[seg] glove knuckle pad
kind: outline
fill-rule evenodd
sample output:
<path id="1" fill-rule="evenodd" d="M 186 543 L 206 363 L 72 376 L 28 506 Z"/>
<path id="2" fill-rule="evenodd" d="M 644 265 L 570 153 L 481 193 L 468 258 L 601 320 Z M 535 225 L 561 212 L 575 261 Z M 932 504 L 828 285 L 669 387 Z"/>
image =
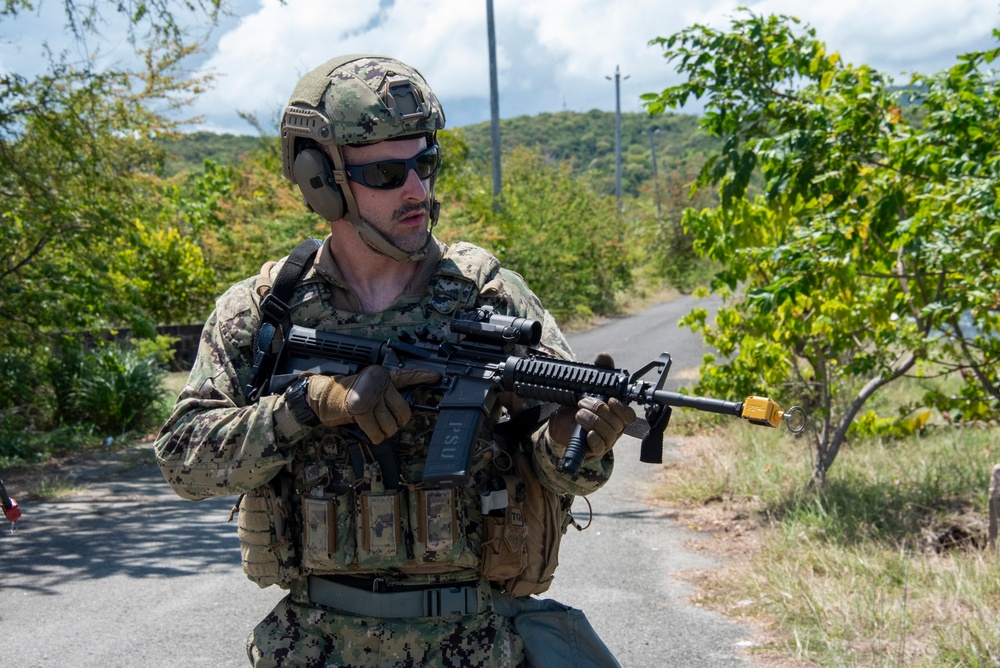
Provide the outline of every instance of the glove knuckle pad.
<path id="1" fill-rule="evenodd" d="M 594 366 L 609 369 L 615 369 L 615 364 L 613 358 L 609 353 L 601 352 L 596 355 L 594 362 Z"/>
<path id="2" fill-rule="evenodd" d="M 345 405 L 346 410 L 353 415 L 362 415 L 372 412 L 381 401 L 389 383 L 389 374 L 380 366 L 370 366 L 356 376 L 347 394 Z"/>

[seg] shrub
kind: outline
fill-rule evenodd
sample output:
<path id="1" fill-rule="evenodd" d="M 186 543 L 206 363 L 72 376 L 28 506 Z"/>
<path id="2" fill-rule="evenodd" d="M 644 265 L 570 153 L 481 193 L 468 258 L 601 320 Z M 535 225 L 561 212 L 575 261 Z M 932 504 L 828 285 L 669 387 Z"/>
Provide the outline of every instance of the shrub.
<path id="1" fill-rule="evenodd" d="M 51 418 L 51 408 L 46 400 L 48 393 L 39 389 L 47 386 L 47 377 L 45 361 L 43 355 L 16 348 L 0 348 L 0 427 L 19 431 L 32 428 L 47 427 Z"/>
<path id="2" fill-rule="evenodd" d="M 160 419 L 159 408 L 163 399 L 162 378 L 165 372 L 158 366 L 154 357 L 142 357 L 134 351 L 110 347 L 88 355 L 85 364 L 87 374 L 78 378 L 71 402 L 77 421 L 93 424 L 98 430 L 110 435 L 117 435 L 150 427 Z"/>

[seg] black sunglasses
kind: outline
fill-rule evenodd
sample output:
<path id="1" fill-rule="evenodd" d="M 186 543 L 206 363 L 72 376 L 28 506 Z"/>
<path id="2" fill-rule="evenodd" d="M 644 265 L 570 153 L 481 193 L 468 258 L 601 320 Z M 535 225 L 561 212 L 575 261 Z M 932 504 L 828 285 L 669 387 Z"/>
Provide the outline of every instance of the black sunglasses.
<path id="1" fill-rule="evenodd" d="M 409 159 L 395 159 L 385 160 L 359 165 L 346 165 L 345 169 L 348 179 L 371 188 L 380 189 L 393 189 L 401 187 L 405 182 L 410 170 L 414 170 L 420 179 L 426 179 L 435 174 L 441 163 L 439 145 L 432 145 Z"/>

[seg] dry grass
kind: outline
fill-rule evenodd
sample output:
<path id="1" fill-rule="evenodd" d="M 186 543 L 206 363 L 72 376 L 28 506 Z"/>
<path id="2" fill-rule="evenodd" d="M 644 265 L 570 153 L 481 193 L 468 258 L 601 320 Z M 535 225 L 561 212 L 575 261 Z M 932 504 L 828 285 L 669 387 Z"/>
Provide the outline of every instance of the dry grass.
<path id="1" fill-rule="evenodd" d="M 173 372 L 168 374 L 165 378 L 163 383 L 165 388 L 170 395 L 171 399 L 173 399 L 177 397 L 183 389 L 189 375 L 189 372 L 185 371 L 183 372 Z"/>
<path id="2" fill-rule="evenodd" d="M 715 540 L 696 542 L 697 547 L 728 557 L 726 567 L 712 572 L 689 574 L 698 587 L 698 602 L 760 628 L 755 655 L 761 665 L 969 667 L 1000 666 L 1000 626 L 995 617 L 1000 598 L 1000 555 L 982 549 L 985 531 L 985 494 L 994 461 L 991 447 L 1000 430 L 946 431 L 899 443 L 855 444 L 837 460 L 827 489 L 820 493 L 806 489 L 810 458 L 785 431 L 749 430 L 738 424 L 710 435 L 684 438 L 680 446 L 682 456 L 664 469 L 658 500 L 677 509 L 678 520 L 690 528 L 711 534 Z"/>

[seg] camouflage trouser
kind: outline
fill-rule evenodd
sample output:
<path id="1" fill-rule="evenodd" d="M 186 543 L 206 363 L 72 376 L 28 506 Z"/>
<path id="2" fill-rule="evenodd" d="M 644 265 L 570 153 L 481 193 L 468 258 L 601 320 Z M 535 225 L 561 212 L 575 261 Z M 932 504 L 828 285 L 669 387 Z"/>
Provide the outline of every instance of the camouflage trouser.
<path id="1" fill-rule="evenodd" d="M 512 620 L 493 611 L 492 607 L 479 606 L 487 612 L 457 617 L 388 618 L 355 616 L 295 601 L 290 595 L 285 597 L 251 633 L 247 642 L 248 657 L 253 668 L 289 667 L 329 668 L 415 668 L 426 666 L 450 668 L 523 668 L 526 664 L 522 641 L 515 632 Z"/>

